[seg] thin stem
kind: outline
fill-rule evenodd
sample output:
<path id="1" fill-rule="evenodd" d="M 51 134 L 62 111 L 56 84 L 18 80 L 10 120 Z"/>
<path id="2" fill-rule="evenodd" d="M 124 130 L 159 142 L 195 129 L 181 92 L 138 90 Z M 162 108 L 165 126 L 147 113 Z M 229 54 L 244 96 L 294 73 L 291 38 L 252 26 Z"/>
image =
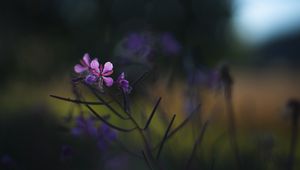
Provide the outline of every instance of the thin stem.
<path id="1" fill-rule="evenodd" d="M 129 117 L 129 118 L 132 122 L 137 128 L 138 132 L 140 135 L 144 143 L 145 153 L 145 155 L 148 155 L 149 159 L 149 163 L 153 165 L 157 165 L 157 168 L 160 169 L 161 169 L 158 164 L 156 164 L 154 157 L 151 151 L 151 147 L 145 135 L 143 130 L 139 125 L 136 120 L 132 117 L 132 114 L 126 112 Z"/>
<path id="2" fill-rule="evenodd" d="M 145 125 L 144 130 L 146 130 L 149 126 L 156 111 L 158 106 L 159 106 L 161 99 L 161 98 L 160 96 L 156 103 L 150 115 L 150 116 Z"/>
<path id="3" fill-rule="evenodd" d="M 187 162 L 186 166 L 186 170 L 188 170 L 190 167 L 193 159 L 196 153 L 197 147 L 199 146 L 203 139 L 208 123 L 208 121 L 206 121 L 202 127 L 202 128 L 199 135 L 196 140 L 193 146 L 192 152 Z"/>
<path id="4" fill-rule="evenodd" d="M 173 136 L 189 122 L 194 114 L 197 113 L 198 109 L 199 111 L 200 105 L 200 103 L 189 116 L 173 130 L 168 134 L 167 139 L 167 140 Z M 159 148 L 159 144 L 157 144 L 153 149 L 153 151 L 157 150 Z"/>
<path id="5" fill-rule="evenodd" d="M 114 125 L 110 123 L 102 117 L 93 109 L 87 104 L 84 105 L 98 118 L 104 123 L 111 127 L 111 128 L 124 132 L 130 132 L 136 129 L 138 128 L 136 127 L 129 129 L 122 128 Z"/>
<path id="6" fill-rule="evenodd" d="M 291 130 L 291 138 L 290 149 L 287 168 L 289 170 L 293 170 L 294 168 L 295 157 L 297 148 L 298 134 L 298 128 L 300 112 L 300 102 L 296 99 L 290 99 L 290 100 L 287 105 L 288 109 L 291 110 L 291 117 L 292 121 Z"/>
<path id="7" fill-rule="evenodd" d="M 175 119 L 176 115 L 177 114 L 174 114 L 171 121 L 170 122 L 164 135 L 163 140 L 162 140 L 157 154 L 156 159 L 159 159 L 162 149 L 166 140 L 170 129 Z"/>
<path id="8" fill-rule="evenodd" d="M 197 113 L 197 112 L 199 109 L 201 105 L 199 104 L 189 116 L 180 124 L 171 132 L 169 134 L 167 138 L 169 138 L 173 136 L 173 135 L 187 124 L 195 113 Z"/>
<path id="9" fill-rule="evenodd" d="M 117 139 L 115 141 L 124 151 L 133 156 L 138 158 L 143 159 L 143 157 L 142 157 L 138 154 L 134 152 L 129 150 L 122 142 Z"/>
<path id="10" fill-rule="evenodd" d="M 99 95 L 98 94 L 91 86 L 85 83 L 84 83 L 92 92 L 104 105 L 119 117 L 124 120 L 128 120 L 129 119 L 128 117 L 126 118 L 123 116 L 117 111 L 107 102 Z"/>
<path id="11" fill-rule="evenodd" d="M 142 74 L 139 78 L 134 81 L 133 80 L 132 86 L 133 88 L 143 79 L 150 73 L 148 72 L 146 72 Z"/>
<path id="12" fill-rule="evenodd" d="M 238 169 L 242 169 L 242 165 L 241 160 L 239 153 L 239 149 L 237 141 L 236 132 L 236 127 L 235 122 L 236 124 L 234 109 L 233 110 L 232 94 L 233 80 L 230 73 L 229 68 L 227 65 L 223 65 L 225 66 L 221 67 L 220 71 L 222 82 L 224 86 L 224 97 L 226 108 L 227 113 L 228 117 L 228 124 L 229 128 L 230 140 L 234 153 L 237 163 L 237 167 Z"/>
<path id="13" fill-rule="evenodd" d="M 151 164 L 150 163 L 144 151 L 142 151 L 142 154 L 146 163 L 150 170 L 152 170 Z"/>
<path id="14" fill-rule="evenodd" d="M 67 98 L 59 96 L 53 95 L 49 95 L 49 96 L 57 99 L 62 100 L 73 103 L 79 104 L 83 104 L 96 105 L 103 105 L 103 103 L 99 102 L 82 101 L 80 100 Z"/>

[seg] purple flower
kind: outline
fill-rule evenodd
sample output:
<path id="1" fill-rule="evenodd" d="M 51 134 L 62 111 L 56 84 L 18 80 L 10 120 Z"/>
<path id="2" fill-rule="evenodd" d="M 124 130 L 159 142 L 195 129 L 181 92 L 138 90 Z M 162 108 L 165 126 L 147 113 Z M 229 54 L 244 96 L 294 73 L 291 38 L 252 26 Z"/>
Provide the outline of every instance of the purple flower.
<path id="1" fill-rule="evenodd" d="M 160 41 L 162 49 L 165 54 L 171 55 L 175 55 L 179 54 L 179 53 L 181 49 L 181 47 L 178 41 L 169 33 L 164 33 L 161 37 Z"/>
<path id="2" fill-rule="evenodd" d="M 131 33 L 126 36 L 121 40 L 116 49 L 116 55 L 121 57 L 126 60 L 139 62 L 144 63 L 148 63 L 149 60 L 150 62 L 152 55 L 153 57 L 155 42 L 155 38 L 151 33 L 147 32 L 142 32 L 140 33 Z"/>
<path id="3" fill-rule="evenodd" d="M 96 58 L 91 61 L 88 53 L 84 54 L 84 55 L 82 60 L 80 60 L 80 64 L 76 64 L 74 67 L 74 71 L 77 73 L 85 73 L 85 82 L 89 84 L 93 84 L 99 81 L 101 86 L 103 85 L 103 80 L 107 87 L 109 87 L 113 85 L 113 79 L 110 77 L 109 77 L 113 72 L 113 64 L 110 62 L 106 62 L 104 65 L 104 67 L 101 63 L 100 65 L 97 58 Z"/>
<path id="4" fill-rule="evenodd" d="M 60 159 L 63 161 L 69 159 L 73 156 L 73 150 L 71 146 L 67 145 L 62 145 L 61 148 L 61 152 Z"/>
<path id="5" fill-rule="evenodd" d="M 83 134 L 85 134 L 89 136 L 97 136 L 97 127 L 96 129 L 93 117 L 88 117 L 90 118 L 86 119 L 81 115 L 75 119 L 75 127 L 71 129 L 71 134 L 75 136 L 79 136 Z"/>
<path id="6" fill-rule="evenodd" d="M 124 44 L 126 48 L 127 48 L 131 50 L 138 50 L 142 49 L 145 44 L 146 44 L 146 40 L 145 37 L 142 36 L 142 35 L 135 33 L 130 34 L 128 35 L 126 43 Z"/>
<path id="7" fill-rule="evenodd" d="M 11 168 L 15 166 L 15 162 L 10 155 L 3 155 L 0 160 L 0 162 L 3 166 L 7 168 Z"/>
<path id="8" fill-rule="evenodd" d="M 97 144 L 98 148 L 103 151 L 107 149 L 108 144 L 113 141 L 116 140 L 117 136 L 117 133 L 113 130 L 107 125 L 106 124 L 102 124 L 98 129 L 98 133 Z"/>
<path id="9" fill-rule="evenodd" d="M 104 80 L 105 83 L 106 85 L 107 86 L 109 87 L 113 85 L 113 79 L 111 77 L 107 77 L 110 76 L 113 72 L 113 64 L 111 62 L 107 62 L 104 64 L 104 68 L 101 63 L 100 67 L 99 74 L 101 82 L 102 85 Z"/>
<path id="10" fill-rule="evenodd" d="M 126 170 L 131 169 L 133 168 L 128 168 L 129 162 L 129 156 L 126 154 L 118 154 L 118 155 L 112 158 L 106 160 L 104 164 L 104 169 L 117 170 Z"/>
<path id="11" fill-rule="evenodd" d="M 94 69 L 98 69 L 95 64 L 96 63 L 98 62 L 97 59 L 93 59 L 92 62 L 88 53 L 85 53 L 82 60 L 80 60 L 80 64 L 76 64 L 74 67 L 74 71 L 77 73 L 82 73 L 86 71 L 89 71 Z"/>
<path id="12" fill-rule="evenodd" d="M 85 78 L 85 82 L 89 84 L 92 84 L 98 81 L 98 77 L 96 75 L 92 74 L 88 74 Z"/>
<path id="13" fill-rule="evenodd" d="M 113 80 L 111 77 L 107 77 L 110 76 L 113 72 L 113 64 L 110 62 L 106 62 L 104 65 L 104 66 L 101 64 L 99 64 L 98 59 L 94 59 L 91 63 L 90 66 L 92 69 L 90 70 L 90 74 L 86 77 L 85 81 L 88 83 L 92 83 L 95 81 L 100 80 L 100 85 L 102 86 L 104 80 L 105 85 L 109 87 L 112 86 L 113 82 Z"/>
<path id="14" fill-rule="evenodd" d="M 124 72 L 122 72 L 117 79 L 116 83 L 118 87 L 122 89 L 124 93 L 128 94 L 130 93 L 132 89 L 130 85 L 129 86 L 129 81 L 125 79 L 125 75 Z"/>
<path id="15" fill-rule="evenodd" d="M 115 140 L 117 137 L 117 133 L 106 124 L 105 123 L 101 125 L 98 129 L 98 134 L 101 136 L 99 137 L 103 137 L 108 140 L 111 141 Z"/>

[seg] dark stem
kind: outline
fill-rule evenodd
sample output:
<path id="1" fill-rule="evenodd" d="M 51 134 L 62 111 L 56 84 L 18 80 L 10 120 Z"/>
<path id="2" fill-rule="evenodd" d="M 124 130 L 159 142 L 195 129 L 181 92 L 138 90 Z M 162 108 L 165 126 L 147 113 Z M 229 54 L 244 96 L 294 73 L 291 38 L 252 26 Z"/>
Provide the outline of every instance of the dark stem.
<path id="1" fill-rule="evenodd" d="M 129 119 L 128 117 L 126 118 L 123 116 L 117 111 L 107 102 L 99 95 L 98 94 L 94 89 L 94 88 L 87 84 L 85 84 L 92 92 L 97 98 L 101 102 L 116 115 L 122 119 L 124 120 L 128 120 Z"/>
<path id="2" fill-rule="evenodd" d="M 239 153 L 239 149 L 237 140 L 236 129 L 236 124 L 235 115 L 233 107 L 232 96 L 233 79 L 231 76 L 229 67 L 227 65 L 223 65 L 220 70 L 220 74 L 224 89 L 224 97 L 226 110 L 228 117 L 228 127 L 230 138 L 231 147 L 232 147 L 237 164 L 237 169 L 242 169 L 242 165 L 241 160 Z"/>
<path id="3" fill-rule="evenodd" d="M 130 113 L 128 113 L 126 114 L 130 117 L 129 118 L 135 126 L 136 126 L 139 133 L 144 143 L 145 153 L 145 155 L 147 155 L 149 159 L 149 163 L 153 165 L 157 165 L 155 166 L 159 169 L 161 169 L 159 165 L 160 164 L 157 164 L 152 153 L 150 144 L 149 143 L 145 135 L 143 130 L 139 125 L 135 119 L 134 119 Z"/>
<path id="4" fill-rule="evenodd" d="M 161 142 L 159 149 L 157 154 L 156 159 L 159 159 L 160 155 L 166 140 L 169 132 L 174 121 L 176 116 L 176 114 L 174 114 L 171 121 L 170 122 L 167 128 L 162 141 Z"/>
<path id="5" fill-rule="evenodd" d="M 186 167 L 185 169 L 188 170 L 190 168 L 192 161 L 195 156 L 198 145 L 199 146 L 203 139 L 208 123 L 208 121 L 206 121 L 202 127 L 202 128 L 199 135 L 196 140 L 193 146 L 192 152 L 187 162 Z"/>
<path id="6" fill-rule="evenodd" d="M 142 151 L 142 154 L 145 161 L 150 170 L 152 170 L 151 164 L 150 163 L 144 151 Z"/>
<path id="7" fill-rule="evenodd" d="M 291 128 L 291 140 L 289 156 L 288 161 L 288 170 L 293 170 L 294 166 L 295 156 L 296 155 L 298 132 L 298 125 L 300 113 L 300 102 L 296 99 L 290 99 L 287 105 L 288 108 L 291 112 L 292 125 Z"/>
<path id="8" fill-rule="evenodd" d="M 198 109 L 199 111 L 200 105 L 200 103 L 189 116 L 173 130 L 168 134 L 167 139 L 167 140 L 173 136 L 174 135 L 188 123 L 191 119 L 194 114 L 197 113 Z M 158 149 L 160 145 L 158 144 L 152 149 L 154 150 Z"/>
<path id="9" fill-rule="evenodd" d="M 117 139 L 115 141 L 121 148 L 122 149 L 129 154 L 137 158 L 143 159 L 143 157 L 140 157 L 142 156 L 132 151 L 125 146 L 122 142 Z"/>
<path id="10" fill-rule="evenodd" d="M 80 100 L 67 98 L 54 95 L 48 95 L 51 97 L 62 100 L 73 103 L 79 104 L 83 104 L 96 105 L 103 105 L 103 103 L 99 102 L 82 101 Z"/>
<path id="11" fill-rule="evenodd" d="M 149 73 L 150 72 L 146 72 L 142 74 L 139 78 L 134 81 L 133 80 L 132 87 L 133 88 L 143 79 L 149 74 Z"/>
<path id="12" fill-rule="evenodd" d="M 291 140 L 289 156 L 288 163 L 288 170 L 293 170 L 294 166 L 294 162 L 296 150 L 297 143 L 298 125 L 298 118 L 294 118 L 292 122 L 291 133 L 292 131 L 291 136 Z"/>
<path id="13" fill-rule="evenodd" d="M 99 119 L 104 123 L 111 127 L 111 128 L 115 129 L 119 131 L 126 132 L 130 132 L 138 128 L 136 127 L 129 129 L 122 128 L 114 125 L 110 123 L 101 116 L 93 109 L 87 104 L 84 105 L 95 115 L 93 116 L 95 116 Z"/>
<path id="14" fill-rule="evenodd" d="M 146 130 L 149 126 L 156 111 L 158 106 L 159 106 L 161 99 L 161 98 L 160 96 L 156 103 L 150 115 L 150 116 L 147 121 L 145 125 L 144 130 Z"/>

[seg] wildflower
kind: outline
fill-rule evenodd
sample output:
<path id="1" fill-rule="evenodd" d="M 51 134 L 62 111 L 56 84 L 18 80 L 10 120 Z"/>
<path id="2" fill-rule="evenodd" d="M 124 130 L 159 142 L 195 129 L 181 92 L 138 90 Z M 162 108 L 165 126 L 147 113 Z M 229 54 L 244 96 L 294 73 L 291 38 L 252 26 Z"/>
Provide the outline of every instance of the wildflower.
<path id="1" fill-rule="evenodd" d="M 125 62 L 132 61 L 133 61 L 146 64 L 150 64 L 149 61 L 151 61 L 155 51 L 155 38 L 151 33 L 147 32 L 140 32 L 142 33 L 134 32 L 136 33 L 131 33 L 127 35 L 120 41 L 116 47 L 115 51 L 115 55 L 121 57 Z"/>
<path id="2" fill-rule="evenodd" d="M 88 74 L 85 78 L 85 82 L 89 84 L 92 84 L 98 81 L 98 77 L 96 75 L 92 74 Z"/>
<path id="3" fill-rule="evenodd" d="M 103 80 L 105 83 L 105 85 L 109 87 L 113 85 L 113 80 L 111 77 L 107 77 L 110 76 L 113 72 L 113 64 L 110 62 L 106 62 L 104 65 L 104 66 L 101 64 L 99 64 L 98 59 L 95 59 L 91 62 L 90 67 L 90 72 L 86 77 L 85 81 L 88 83 L 92 83 L 98 81 L 99 78 L 100 82 L 101 87 L 103 84 Z"/>
<path id="4" fill-rule="evenodd" d="M 2 155 L 0 159 L 0 164 L 4 166 L 6 168 L 13 168 L 15 166 L 15 162 L 10 155 Z"/>
<path id="5" fill-rule="evenodd" d="M 69 159 L 73 156 L 73 150 L 71 146 L 67 145 L 62 145 L 61 148 L 61 152 L 60 159 L 63 161 Z"/>
<path id="6" fill-rule="evenodd" d="M 77 73 L 82 73 L 86 71 L 90 71 L 88 70 L 95 68 L 93 69 L 98 69 L 94 67 L 96 62 L 97 62 L 97 59 L 93 59 L 92 62 L 88 53 L 85 53 L 82 60 L 80 60 L 80 64 L 76 64 L 74 67 L 74 71 Z"/>
<path id="7" fill-rule="evenodd" d="M 118 87 L 123 90 L 124 93 L 128 94 L 130 93 L 132 88 L 131 87 L 129 84 L 129 81 L 125 79 L 125 75 L 124 72 L 122 72 L 117 79 L 117 80 L 116 82 Z"/>
<path id="8" fill-rule="evenodd" d="M 109 127 L 109 126 L 105 124 L 101 124 L 101 127 L 100 125 L 98 129 L 97 144 L 98 148 L 103 151 L 104 150 L 106 149 L 108 144 L 113 141 L 116 140 L 117 136 L 116 132 Z"/>
<path id="9" fill-rule="evenodd" d="M 100 68 L 100 70 L 99 74 L 101 82 L 102 85 L 104 83 L 101 81 L 104 81 L 106 85 L 107 86 L 109 87 L 113 85 L 113 79 L 111 77 L 107 77 L 110 76 L 113 72 L 113 65 L 111 62 L 107 62 L 104 64 L 104 68 L 101 63 Z"/>
<path id="10" fill-rule="evenodd" d="M 97 58 L 96 58 L 91 61 L 91 60 L 88 54 L 86 53 L 83 57 L 83 58 L 84 59 L 80 60 L 80 64 L 76 64 L 74 67 L 74 71 L 77 73 L 84 73 L 85 75 L 85 79 L 84 77 L 85 82 L 89 84 L 93 84 L 99 81 L 101 88 L 104 80 L 105 85 L 109 87 L 113 85 L 113 79 L 110 77 L 109 77 L 113 72 L 113 64 L 110 62 L 106 62 L 104 65 L 104 67 L 101 63 L 100 65 Z"/>
<path id="11" fill-rule="evenodd" d="M 180 50 L 181 52 L 181 47 L 178 41 L 169 33 L 165 33 L 161 35 L 160 42 L 162 49 L 163 52 L 168 55 L 175 55 L 179 54 Z"/>
<path id="12" fill-rule="evenodd" d="M 81 115 L 75 119 L 75 127 L 71 129 L 71 134 L 75 136 L 79 136 L 83 134 L 85 134 L 91 136 L 96 136 L 97 134 L 97 129 L 96 129 L 93 117 L 88 117 L 90 118 L 86 119 Z"/>

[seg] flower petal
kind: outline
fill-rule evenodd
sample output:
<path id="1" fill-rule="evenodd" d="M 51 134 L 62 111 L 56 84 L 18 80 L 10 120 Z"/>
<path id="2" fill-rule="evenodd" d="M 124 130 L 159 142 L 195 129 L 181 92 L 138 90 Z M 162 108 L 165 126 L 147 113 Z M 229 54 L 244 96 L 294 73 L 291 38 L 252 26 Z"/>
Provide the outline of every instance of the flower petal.
<path id="1" fill-rule="evenodd" d="M 123 72 L 119 75 L 118 80 L 119 81 L 120 81 L 124 79 L 125 79 L 125 73 Z"/>
<path id="2" fill-rule="evenodd" d="M 102 77 L 107 87 L 108 85 L 108 87 L 112 86 L 114 81 L 113 80 L 111 77 Z"/>
<path id="3" fill-rule="evenodd" d="M 85 53 L 83 57 L 83 61 L 88 67 L 90 64 L 90 57 L 88 53 Z"/>
<path id="4" fill-rule="evenodd" d="M 110 62 L 106 62 L 104 65 L 104 67 L 102 73 L 103 75 L 107 76 L 111 74 L 112 74 L 113 68 L 113 64 Z"/>
<path id="5" fill-rule="evenodd" d="M 97 76 L 93 75 L 94 74 L 90 74 L 86 76 L 85 81 L 85 82 L 89 84 L 93 84 L 93 83 L 97 82 L 98 79 Z"/>
<path id="6" fill-rule="evenodd" d="M 95 60 L 94 58 L 90 64 L 90 66 L 91 68 L 96 70 L 99 69 L 99 63 L 97 58 L 95 58 Z"/>
<path id="7" fill-rule="evenodd" d="M 78 64 L 74 66 L 74 71 L 77 73 L 81 73 L 87 70 L 88 68 L 83 66 L 79 64 Z"/>

